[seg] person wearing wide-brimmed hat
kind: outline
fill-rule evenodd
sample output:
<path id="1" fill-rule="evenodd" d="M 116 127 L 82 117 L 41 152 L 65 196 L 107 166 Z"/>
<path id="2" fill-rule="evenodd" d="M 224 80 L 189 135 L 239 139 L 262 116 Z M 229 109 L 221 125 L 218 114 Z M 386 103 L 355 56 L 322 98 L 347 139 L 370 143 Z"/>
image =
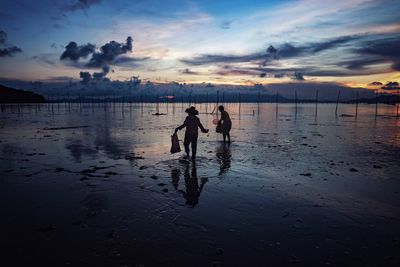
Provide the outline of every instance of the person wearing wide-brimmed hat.
<path id="1" fill-rule="evenodd" d="M 195 115 L 199 114 L 197 110 L 193 106 L 189 108 L 187 108 L 185 112 L 189 114 L 188 115 L 185 120 L 183 124 L 175 129 L 175 132 L 182 129 L 186 127 L 186 129 L 184 141 L 184 147 L 187 155 L 188 157 L 190 152 L 189 148 L 190 143 L 191 144 L 192 152 L 192 159 L 195 159 L 197 150 L 198 128 L 200 128 L 203 133 L 207 133 L 209 130 L 204 128 L 200 121 L 200 119 Z"/>

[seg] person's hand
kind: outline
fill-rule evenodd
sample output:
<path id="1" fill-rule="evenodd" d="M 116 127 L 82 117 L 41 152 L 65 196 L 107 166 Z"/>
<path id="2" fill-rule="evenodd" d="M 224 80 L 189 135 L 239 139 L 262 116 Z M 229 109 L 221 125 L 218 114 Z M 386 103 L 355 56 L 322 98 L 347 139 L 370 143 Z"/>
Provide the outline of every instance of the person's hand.
<path id="1" fill-rule="evenodd" d="M 178 131 L 177 127 L 174 132 L 175 133 L 179 132 Z"/>
<path id="2" fill-rule="evenodd" d="M 204 132 L 204 133 L 208 133 L 209 131 L 209 129 L 205 129 Z"/>

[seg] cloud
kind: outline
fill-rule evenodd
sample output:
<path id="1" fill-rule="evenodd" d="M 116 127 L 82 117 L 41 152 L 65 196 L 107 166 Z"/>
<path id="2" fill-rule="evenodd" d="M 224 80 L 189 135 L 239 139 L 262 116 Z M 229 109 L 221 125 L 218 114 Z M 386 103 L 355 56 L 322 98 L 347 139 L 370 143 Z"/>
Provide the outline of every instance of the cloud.
<path id="1" fill-rule="evenodd" d="M 5 44 L 5 43 L 7 39 L 7 33 L 1 30 L 0 33 L 0 44 Z"/>
<path id="2" fill-rule="evenodd" d="M 382 86 L 383 84 L 381 82 L 375 81 L 373 82 L 372 82 L 369 84 L 367 85 L 374 86 Z"/>
<path id="3" fill-rule="evenodd" d="M 98 81 L 106 77 L 106 76 L 109 72 L 110 71 L 110 67 L 108 66 L 103 66 L 101 72 L 94 72 L 92 76 L 94 77 L 92 78 Z"/>
<path id="4" fill-rule="evenodd" d="M 343 36 L 319 42 L 308 43 L 300 46 L 296 46 L 290 43 L 284 43 L 276 48 L 271 45 L 266 49 L 266 52 L 258 52 L 245 55 L 225 55 L 207 54 L 201 55 L 188 59 L 181 59 L 180 61 L 188 65 L 204 65 L 224 63 L 249 63 L 259 61 L 258 63 L 265 66 L 267 62 L 276 59 L 285 59 L 311 55 L 327 50 L 333 49 L 350 42 L 355 41 L 362 37 L 354 35 L 352 36 Z"/>
<path id="5" fill-rule="evenodd" d="M 298 72 L 294 72 L 292 79 L 295 80 L 299 81 L 303 81 L 305 80 L 302 73 Z"/>
<path id="6" fill-rule="evenodd" d="M 73 12 L 79 10 L 83 10 L 85 13 L 91 6 L 102 3 L 101 2 L 101 0 L 77 0 L 72 3 L 67 5 L 62 8 L 62 11 L 67 12 Z"/>
<path id="7" fill-rule="evenodd" d="M 131 66 L 137 66 L 141 63 L 150 59 L 152 58 L 148 57 L 132 57 L 126 56 L 120 55 L 122 56 L 117 56 L 111 63 L 114 65 L 119 65 L 126 66 L 124 65 Z"/>
<path id="8" fill-rule="evenodd" d="M 185 69 L 180 71 L 182 74 L 197 75 L 200 73 L 193 71 L 188 68 Z"/>
<path id="9" fill-rule="evenodd" d="M 221 29 L 230 29 L 231 27 L 232 21 L 225 21 L 221 23 L 220 26 Z"/>
<path id="10" fill-rule="evenodd" d="M 45 80 L 49 81 L 60 82 L 68 82 L 72 80 L 74 80 L 74 78 L 69 76 L 51 76 L 53 77 L 49 77 Z"/>
<path id="11" fill-rule="evenodd" d="M 5 57 L 7 56 L 11 57 L 16 53 L 18 53 L 22 52 L 22 48 L 21 50 L 19 47 L 13 46 L 12 47 L 4 48 L 5 49 L 0 49 L 0 57 Z"/>
<path id="12" fill-rule="evenodd" d="M 364 56 L 370 58 L 383 61 L 388 61 L 392 63 L 392 69 L 396 71 L 400 71 L 400 35 L 397 35 L 389 37 L 371 41 L 367 41 L 363 43 L 363 47 L 355 50 L 355 52 Z"/>
<path id="13" fill-rule="evenodd" d="M 8 47 L 2 48 L 0 48 L 0 57 L 12 57 L 14 54 L 22 52 L 22 49 L 16 46 L 12 46 L 14 45 Z M 5 31 L 1 30 L 0 33 L 0 45 L 5 46 L 7 45 L 7 34 Z"/>
<path id="14" fill-rule="evenodd" d="M 82 45 L 78 46 L 76 42 L 71 41 L 65 48 L 65 50 L 60 57 L 60 60 L 64 60 L 68 59 L 75 62 L 79 60 L 81 58 L 85 58 L 89 56 L 91 54 L 95 52 L 95 45 L 89 43 L 85 45 Z"/>
<path id="15" fill-rule="evenodd" d="M 112 41 L 104 45 L 100 48 L 100 52 L 96 52 L 92 54 L 92 56 L 87 65 L 89 67 L 100 67 L 106 64 L 108 64 L 115 60 L 117 56 L 124 54 L 128 52 L 132 52 L 133 47 L 132 44 L 133 40 L 130 36 L 126 38 L 126 43 L 121 43 L 114 41 Z"/>
<path id="16" fill-rule="evenodd" d="M 125 43 L 120 43 L 115 41 L 111 41 L 100 47 L 100 51 L 96 51 L 96 45 L 89 43 L 85 45 L 77 45 L 77 43 L 72 41 L 65 47 L 65 50 L 60 57 L 61 61 L 65 60 L 69 60 L 76 63 L 82 58 L 86 58 L 90 55 L 90 59 L 83 65 L 89 68 L 98 68 L 112 64 L 124 63 L 143 60 L 147 60 L 149 58 L 132 58 L 121 56 L 122 55 L 132 51 L 133 47 L 132 44 L 133 40 L 131 36 L 127 37 L 127 38 Z M 75 64 L 77 67 L 81 67 L 82 64 Z"/>
<path id="17" fill-rule="evenodd" d="M 251 62 L 264 60 L 266 56 L 265 53 L 252 53 L 254 54 L 242 55 L 219 55 L 207 54 L 194 57 L 190 59 L 181 59 L 180 61 L 188 65 L 205 65 L 223 63 L 236 63 Z"/>
<path id="18" fill-rule="evenodd" d="M 387 83 L 383 86 L 380 88 L 382 89 L 390 91 L 391 90 L 396 90 L 400 89 L 399 84 L 398 82 L 389 82 Z"/>
<path id="19" fill-rule="evenodd" d="M 82 71 L 79 73 L 80 75 L 81 80 L 82 78 L 81 83 L 85 85 L 89 83 L 91 80 L 92 76 L 89 72 L 83 71 Z"/>
<path id="20" fill-rule="evenodd" d="M 81 84 L 86 85 L 90 82 L 93 81 L 98 82 L 105 81 L 109 81 L 109 79 L 105 77 L 107 76 L 107 75 L 110 71 L 110 67 L 106 65 L 104 65 L 101 72 L 94 72 L 92 75 L 91 73 L 86 71 L 82 71 L 80 72 Z"/>

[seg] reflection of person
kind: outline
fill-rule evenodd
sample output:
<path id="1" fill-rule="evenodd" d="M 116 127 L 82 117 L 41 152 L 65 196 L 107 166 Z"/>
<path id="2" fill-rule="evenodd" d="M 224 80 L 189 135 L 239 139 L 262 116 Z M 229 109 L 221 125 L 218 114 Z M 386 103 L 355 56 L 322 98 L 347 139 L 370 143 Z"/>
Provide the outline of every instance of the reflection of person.
<path id="1" fill-rule="evenodd" d="M 217 147 L 216 153 L 217 161 L 220 167 L 220 170 L 219 175 L 223 175 L 224 174 L 229 170 L 231 163 L 231 156 L 230 145 L 225 144 L 221 144 L 221 145 Z"/>
<path id="2" fill-rule="evenodd" d="M 198 204 L 199 198 L 202 190 L 205 184 L 209 180 L 205 177 L 201 178 L 200 186 L 198 180 L 196 167 L 193 163 L 190 171 L 190 164 L 186 164 L 184 172 L 185 186 L 185 191 L 179 190 L 182 194 L 186 201 L 186 205 L 190 205 L 193 207 Z M 177 190 L 180 177 L 180 169 L 173 169 L 171 172 L 171 176 L 173 184 L 175 189 Z"/>
<path id="3" fill-rule="evenodd" d="M 226 142 L 226 137 L 228 137 L 228 143 L 230 143 L 231 142 L 230 135 L 229 131 L 230 132 L 232 125 L 232 123 L 229 114 L 224 110 L 224 106 L 222 105 L 221 104 L 218 108 L 221 113 L 221 117 L 220 122 L 222 122 L 222 127 L 223 141 Z"/>
<path id="4" fill-rule="evenodd" d="M 175 129 L 175 132 L 182 129 L 186 127 L 186 130 L 184 139 L 184 143 L 185 151 L 188 157 L 189 157 L 189 146 L 191 143 L 192 151 L 192 159 L 195 159 L 197 150 L 198 128 L 200 128 L 203 133 L 207 133 L 209 130 L 204 128 L 200 121 L 200 119 L 195 115 L 199 114 L 197 110 L 193 106 L 185 110 L 185 112 L 189 114 L 188 115 L 185 120 L 183 124 Z"/>

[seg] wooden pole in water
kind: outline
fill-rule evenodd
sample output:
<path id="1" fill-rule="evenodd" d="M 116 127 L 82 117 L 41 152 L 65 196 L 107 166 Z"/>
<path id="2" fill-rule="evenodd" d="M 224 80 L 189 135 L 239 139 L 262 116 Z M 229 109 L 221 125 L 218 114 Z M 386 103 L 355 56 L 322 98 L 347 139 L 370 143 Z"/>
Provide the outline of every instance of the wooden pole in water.
<path id="1" fill-rule="evenodd" d="M 206 97 L 206 114 L 208 114 L 208 103 L 209 99 L 208 96 L 209 98 L 208 92 L 207 90 Z"/>
<path id="2" fill-rule="evenodd" d="M 216 106 L 217 106 L 216 111 L 217 119 L 218 117 L 218 113 L 219 99 L 219 92 L 217 89 L 217 93 Z"/>
<path id="3" fill-rule="evenodd" d="M 318 110 L 318 90 L 316 90 L 316 94 L 315 105 L 315 116 L 317 116 Z"/>
<path id="4" fill-rule="evenodd" d="M 356 110 L 355 117 L 359 116 L 358 115 L 358 95 L 359 93 L 357 89 L 356 91 Z"/>
<path id="5" fill-rule="evenodd" d="M 278 114 L 278 90 L 277 88 L 276 95 L 276 100 L 275 98 L 276 102 L 276 117 Z"/>
<path id="6" fill-rule="evenodd" d="M 338 94 L 336 104 L 335 112 L 335 116 L 337 116 L 338 108 L 339 101 L 340 97 L 340 90 L 338 90 Z"/>
<path id="7" fill-rule="evenodd" d="M 172 98 L 173 104 L 173 108 L 172 106 L 173 110 L 173 116 L 175 113 L 175 93 L 173 93 L 173 100 Z"/>
<path id="8" fill-rule="evenodd" d="M 295 88 L 295 113 L 297 116 L 297 91 Z"/>
<path id="9" fill-rule="evenodd" d="M 156 106 L 156 112 L 158 115 L 159 111 L 159 96 L 157 93 Z"/>
<path id="10" fill-rule="evenodd" d="M 144 106 L 143 99 L 143 92 L 141 95 L 141 113 L 143 113 L 143 104 Z"/>
<path id="11" fill-rule="evenodd" d="M 239 92 L 239 120 L 241 116 L 241 95 Z"/>
<path id="12" fill-rule="evenodd" d="M 399 106 L 400 102 L 399 104 L 400 100 L 400 87 L 398 87 L 397 92 L 397 99 L 396 110 L 396 114 L 398 118 L 399 116 Z"/>
<path id="13" fill-rule="evenodd" d="M 115 113 L 115 103 L 116 105 L 115 101 L 116 103 L 115 95 L 114 93 L 113 96 L 113 110 Z"/>
<path id="14" fill-rule="evenodd" d="M 51 108 L 53 114 L 54 112 L 54 97 L 55 96 L 51 95 Z"/>
<path id="15" fill-rule="evenodd" d="M 375 95 L 375 101 L 376 99 L 375 104 L 375 117 L 379 116 L 378 115 L 378 93 L 376 90 Z"/>

